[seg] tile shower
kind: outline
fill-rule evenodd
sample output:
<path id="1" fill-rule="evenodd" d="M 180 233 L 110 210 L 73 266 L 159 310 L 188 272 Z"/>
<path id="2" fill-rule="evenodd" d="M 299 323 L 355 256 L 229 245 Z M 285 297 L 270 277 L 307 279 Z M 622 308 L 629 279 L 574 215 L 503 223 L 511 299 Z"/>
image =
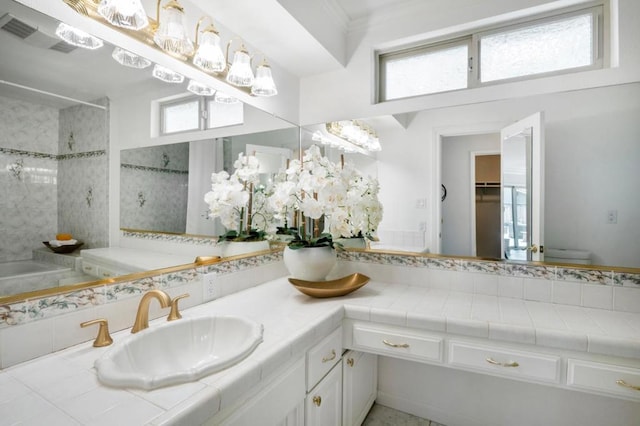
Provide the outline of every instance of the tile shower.
<path id="1" fill-rule="evenodd" d="M 32 250 L 44 247 L 41 242 L 54 238 L 57 232 L 67 232 L 85 243 L 85 247 L 102 247 L 107 245 L 108 143 L 108 111 L 89 106 L 80 105 L 59 109 L 35 103 L 0 96 L 0 186 L 3 195 L 0 199 L 0 233 L 5 236 L 0 241 L 0 263 L 33 258 Z M 95 103 L 108 107 L 108 99 L 101 99 Z"/>

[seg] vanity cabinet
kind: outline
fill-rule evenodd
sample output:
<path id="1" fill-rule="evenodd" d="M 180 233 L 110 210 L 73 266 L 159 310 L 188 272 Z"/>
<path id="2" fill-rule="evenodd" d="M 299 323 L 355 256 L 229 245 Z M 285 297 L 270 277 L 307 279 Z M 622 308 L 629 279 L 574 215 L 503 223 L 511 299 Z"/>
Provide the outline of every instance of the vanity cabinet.
<path id="1" fill-rule="evenodd" d="M 449 342 L 448 361 L 450 365 L 475 371 L 496 375 L 542 382 L 555 383 L 560 383 L 561 361 L 560 357 L 535 352 L 514 350 L 496 345 L 484 345 L 453 340 Z"/>
<path id="2" fill-rule="evenodd" d="M 342 422 L 343 426 L 357 426 L 361 425 L 372 406 L 377 396 L 377 355 L 356 351 L 348 351 L 343 355 L 342 366 L 343 377 L 342 390 L 343 401 L 342 406 Z"/>
<path id="3" fill-rule="evenodd" d="M 601 393 L 634 401 L 640 401 L 640 368 L 633 368 L 597 362 L 573 359 L 568 359 L 567 385 L 574 388 L 594 392 Z"/>
<path id="4" fill-rule="evenodd" d="M 342 426 L 342 362 L 337 362 L 330 371 L 313 389 L 308 392 L 305 402 L 305 426 Z"/>
<path id="5" fill-rule="evenodd" d="M 283 370 L 283 374 L 277 374 L 275 379 L 248 400 L 239 402 L 236 406 L 229 407 L 218 414 L 204 424 L 209 425 L 241 426 L 252 425 L 302 426 L 304 426 L 305 370 L 305 362 L 303 357 Z"/>

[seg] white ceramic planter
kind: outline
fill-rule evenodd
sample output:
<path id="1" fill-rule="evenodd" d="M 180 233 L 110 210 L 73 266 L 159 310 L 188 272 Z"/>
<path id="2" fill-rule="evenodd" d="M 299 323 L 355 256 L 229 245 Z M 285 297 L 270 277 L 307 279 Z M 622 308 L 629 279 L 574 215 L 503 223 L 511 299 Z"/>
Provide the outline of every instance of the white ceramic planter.
<path id="1" fill-rule="evenodd" d="M 270 247 L 268 241 L 257 241 L 245 242 L 227 241 L 222 243 L 221 252 L 222 257 L 228 257 L 242 255 L 260 251 L 268 250 Z"/>
<path id="2" fill-rule="evenodd" d="M 361 237 L 355 237 L 353 238 L 340 238 L 335 240 L 335 242 L 341 243 L 344 248 L 353 248 L 366 249 L 367 247 L 367 243 L 365 239 Z"/>
<path id="3" fill-rule="evenodd" d="M 283 254 L 284 263 L 292 277 L 295 278 L 310 281 L 323 281 L 335 266 L 337 261 L 336 251 L 330 247 L 314 247 L 302 248 L 295 250 L 286 247 Z"/>

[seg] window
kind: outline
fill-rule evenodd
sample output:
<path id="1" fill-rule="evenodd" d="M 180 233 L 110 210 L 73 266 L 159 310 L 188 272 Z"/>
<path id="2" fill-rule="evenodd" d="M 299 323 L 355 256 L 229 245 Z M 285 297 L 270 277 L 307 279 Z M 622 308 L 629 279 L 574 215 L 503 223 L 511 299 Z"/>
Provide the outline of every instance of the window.
<path id="1" fill-rule="evenodd" d="M 544 75 L 573 72 L 603 67 L 603 5 L 549 16 L 535 17 L 524 21 L 481 30 L 455 39 L 388 52 L 378 52 L 378 101 L 386 101 L 422 95 L 476 87 L 517 79 L 526 79 Z"/>
<path id="2" fill-rule="evenodd" d="M 449 43 L 442 45 L 421 48 L 385 55 L 381 58 L 381 77 L 385 81 L 383 99 L 389 100 L 466 88 L 468 76 L 469 41 L 465 40 L 461 43 Z"/>
<path id="3" fill-rule="evenodd" d="M 199 97 L 192 96 L 164 102 L 160 102 L 159 113 L 160 111 L 160 134 L 164 135 L 182 132 L 204 130 L 240 124 L 244 123 L 244 106 L 242 102 L 232 103 L 221 103 L 215 102 L 213 97 Z"/>
<path id="4" fill-rule="evenodd" d="M 161 107 L 161 133 L 164 134 L 174 133 L 192 130 L 198 130 L 200 127 L 199 100 L 196 98 L 189 98 L 191 99 L 181 101 L 163 104 Z"/>

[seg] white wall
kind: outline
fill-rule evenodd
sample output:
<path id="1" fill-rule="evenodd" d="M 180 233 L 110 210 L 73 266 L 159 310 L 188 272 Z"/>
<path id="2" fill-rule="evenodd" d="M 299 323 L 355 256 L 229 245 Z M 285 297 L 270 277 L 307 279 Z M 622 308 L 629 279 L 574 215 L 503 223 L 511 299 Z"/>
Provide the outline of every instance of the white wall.
<path id="1" fill-rule="evenodd" d="M 495 24 L 520 15 L 581 3 L 586 1 L 518 0 L 507 1 L 497 0 L 476 1 L 472 0 L 434 0 L 427 2 L 408 2 L 396 11 L 385 9 L 354 26 L 349 33 L 349 56 L 347 66 L 337 71 L 303 78 L 301 82 L 301 105 L 300 122 L 304 125 L 351 118 L 361 118 L 512 98 L 521 98 L 526 96 L 636 81 L 640 78 L 640 51 L 637 47 L 640 31 L 637 20 L 640 15 L 640 3 L 636 0 L 611 0 L 613 5 L 619 5 L 619 14 L 613 16 L 619 20 L 619 46 L 612 46 L 613 53 L 619 52 L 619 67 L 491 86 L 475 89 L 423 96 L 374 105 L 374 51 L 407 44 L 413 42 L 464 32 L 471 28 Z"/>

